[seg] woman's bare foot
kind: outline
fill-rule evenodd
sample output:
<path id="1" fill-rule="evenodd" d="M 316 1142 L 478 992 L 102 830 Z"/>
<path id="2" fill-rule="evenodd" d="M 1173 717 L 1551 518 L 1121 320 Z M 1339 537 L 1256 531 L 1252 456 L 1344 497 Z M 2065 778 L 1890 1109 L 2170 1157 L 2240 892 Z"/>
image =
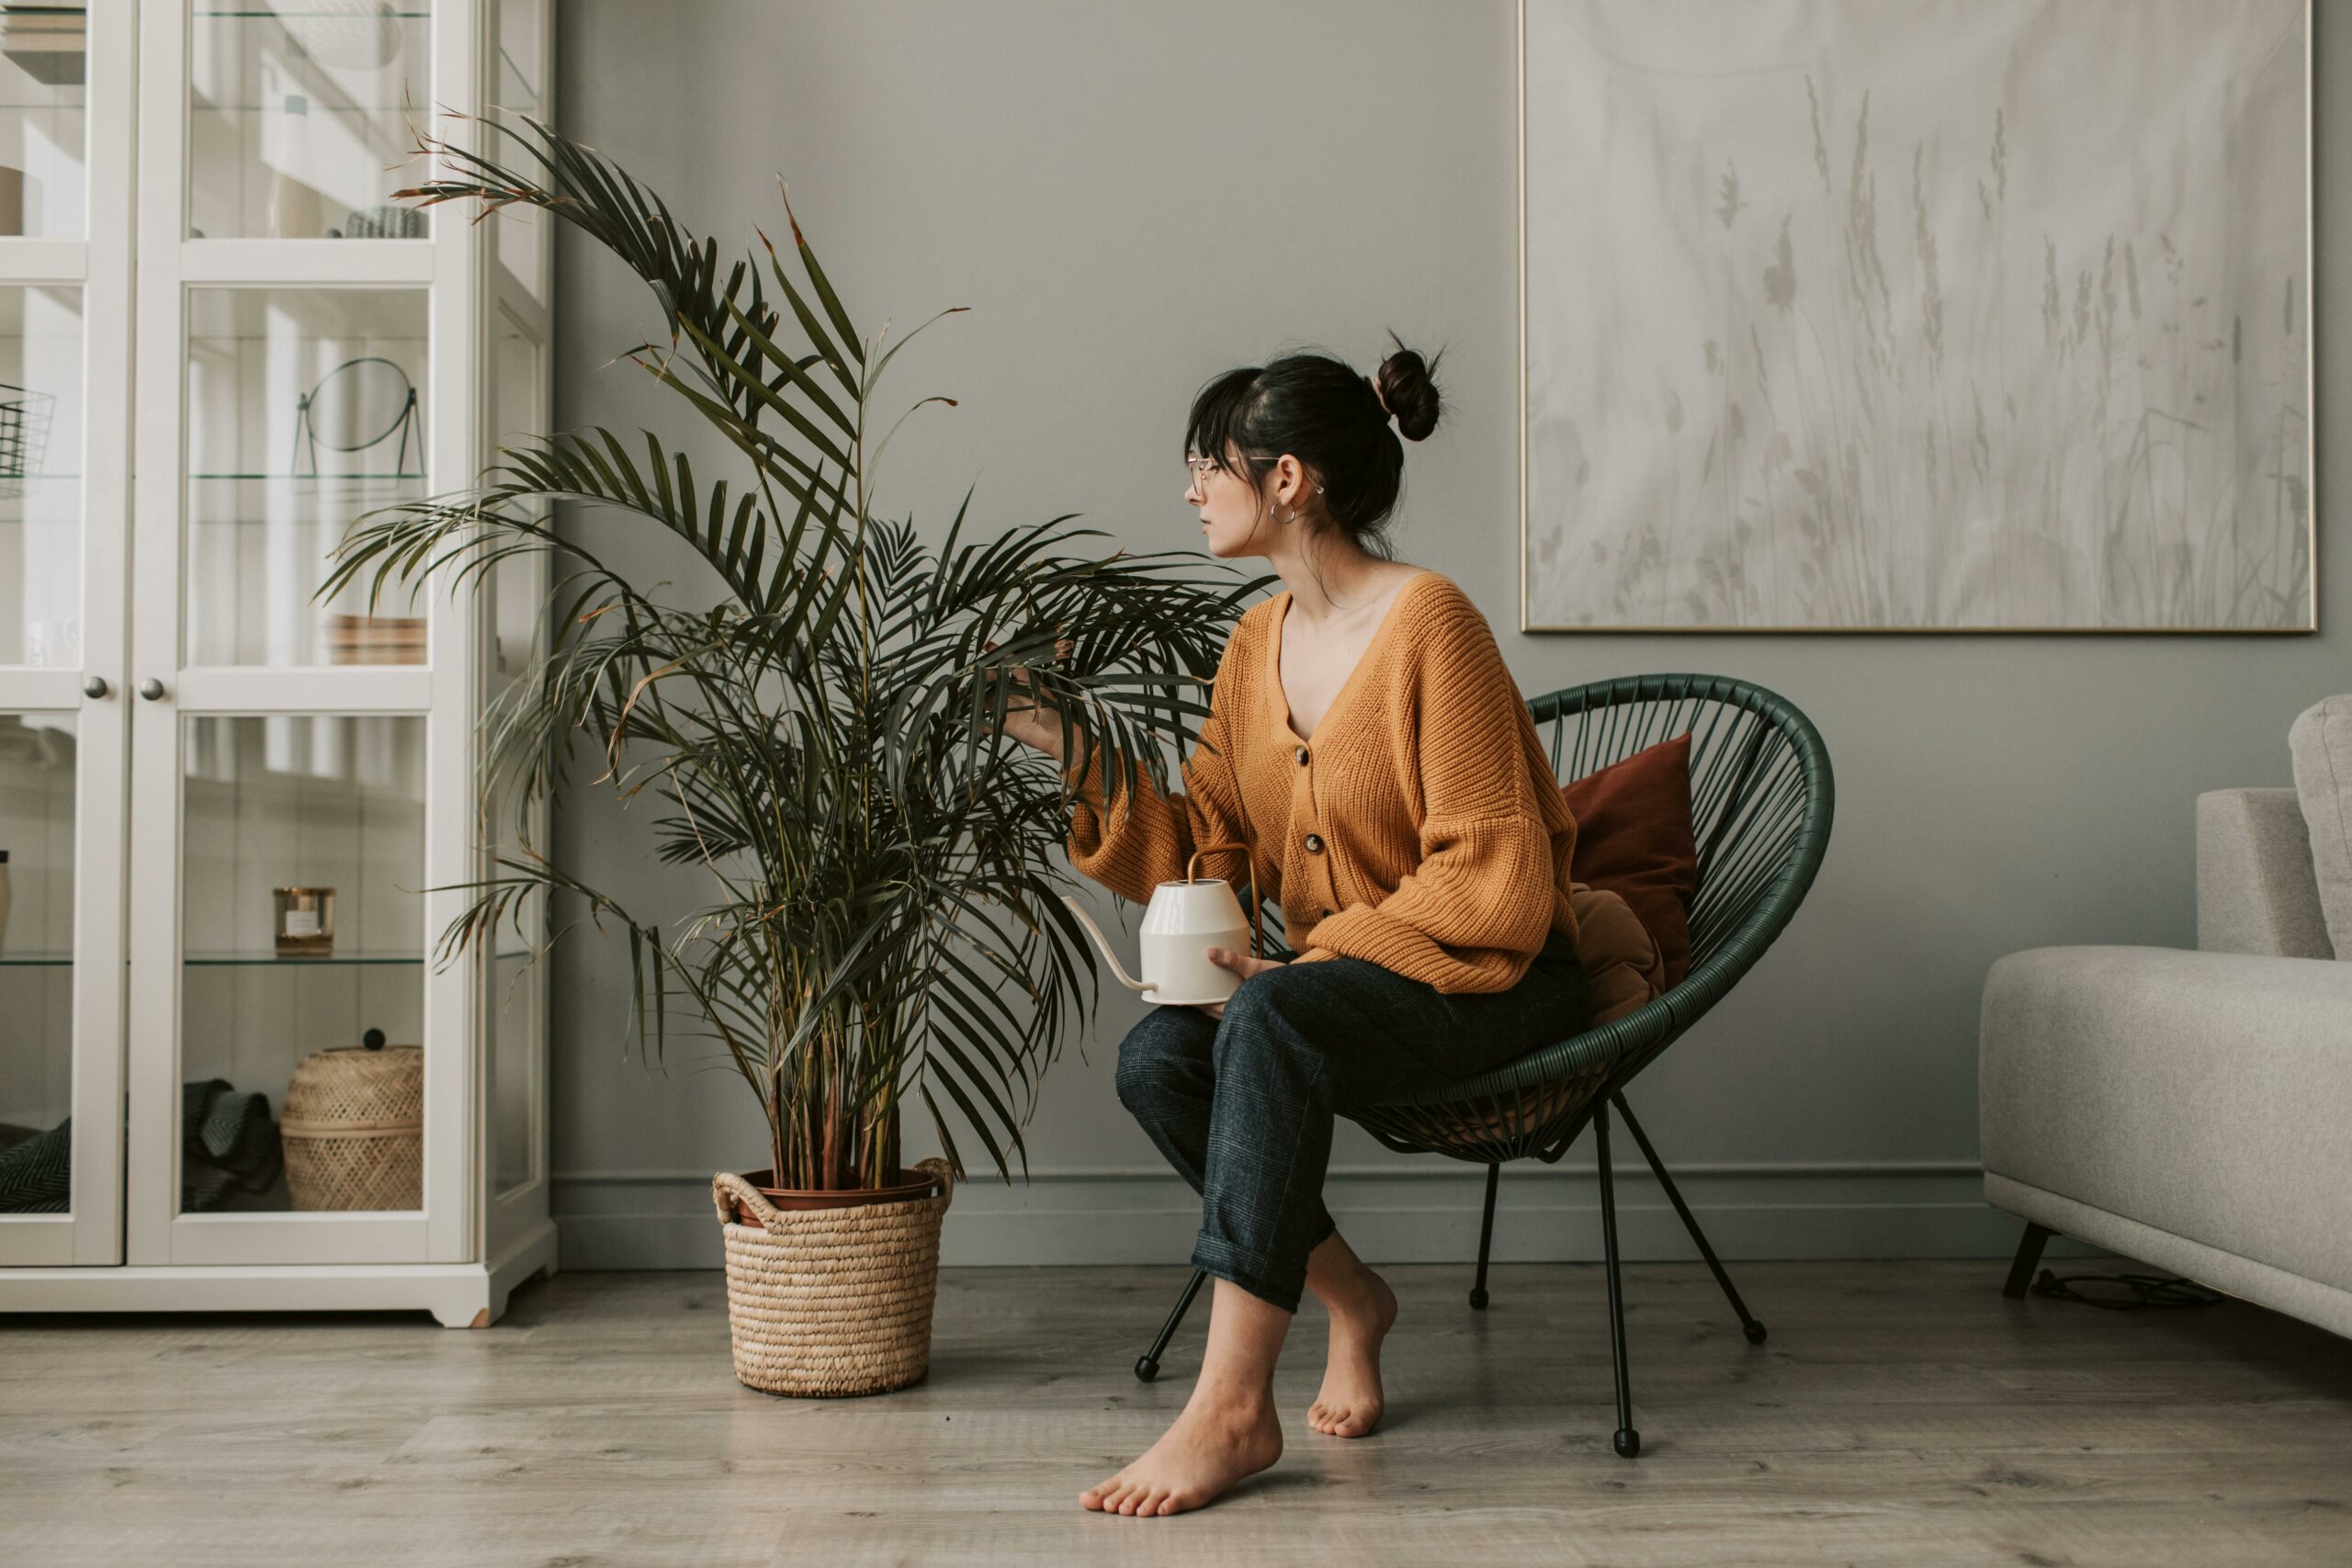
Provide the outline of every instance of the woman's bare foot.
<path id="1" fill-rule="evenodd" d="M 1283 1438 L 1270 1392 L 1216 1393 L 1201 1384 L 1168 1432 L 1145 1453 L 1111 1478 L 1081 1493 L 1080 1500 L 1089 1509 L 1135 1516 L 1166 1515 L 1203 1506 L 1244 1477 L 1272 1466 L 1283 1451 Z"/>
<path id="2" fill-rule="evenodd" d="M 1324 1298 L 1330 1314 L 1329 1350 L 1325 1380 L 1308 1416 L 1308 1424 L 1317 1431 L 1345 1438 L 1364 1437 L 1375 1429 L 1385 1408 L 1379 1365 L 1382 1344 L 1397 1315 L 1398 1303 L 1392 1290 L 1378 1274 L 1359 1265 L 1360 1279 L 1352 1288 L 1336 1291 Z"/>

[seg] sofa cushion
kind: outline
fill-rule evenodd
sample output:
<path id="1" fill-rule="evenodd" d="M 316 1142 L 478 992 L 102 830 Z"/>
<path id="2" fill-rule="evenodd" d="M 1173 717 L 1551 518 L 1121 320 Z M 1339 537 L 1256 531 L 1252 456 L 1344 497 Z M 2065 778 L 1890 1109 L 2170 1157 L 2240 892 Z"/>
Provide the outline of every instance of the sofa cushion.
<path id="1" fill-rule="evenodd" d="M 2299 716 L 2290 729 L 2290 745 L 2296 789 L 2310 840 L 2321 905 L 2335 958 L 2352 961 L 2352 694 L 2327 697 Z"/>
<path id="2" fill-rule="evenodd" d="M 2196 943 L 2199 951 L 2326 960 L 2335 957 L 2318 896 L 2311 839 L 2295 790 L 2282 788 L 2241 788 L 2203 792 L 2196 799 Z"/>
<path id="3" fill-rule="evenodd" d="M 1571 861 L 1571 880 L 1620 895 L 1656 941 L 1667 987 L 1679 983 L 1690 968 L 1689 909 L 1698 885 L 1689 764 L 1690 736 L 1687 733 L 1645 749 L 1563 786 L 1563 795 L 1578 827 Z"/>

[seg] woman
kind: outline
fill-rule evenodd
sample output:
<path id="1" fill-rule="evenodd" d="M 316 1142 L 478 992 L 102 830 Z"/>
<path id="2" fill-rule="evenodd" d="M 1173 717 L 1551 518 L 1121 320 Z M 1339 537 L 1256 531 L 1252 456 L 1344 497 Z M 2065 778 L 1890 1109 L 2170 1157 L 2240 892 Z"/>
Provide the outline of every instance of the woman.
<path id="1" fill-rule="evenodd" d="M 1371 379 L 1323 355 L 1295 354 L 1215 378 L 1194 400 L 1187 430 L 1188 492 L 1216 557 L 1263 556 L 1288 586 L 1244 614 L 1227 642 L 1183 792 L 1159 795 L 1145 782 L 1106 808 L 1099 758 L 1063 765 L 1076 793 L 1069 845 L 1074 866 L 1134 902 L 1184 874 L 1195 843 L 1251 843 L 1260 887 L 1279 896 L 1287 935 L 1312 942 L 1288 964 L 1213 949 L 1241 983 L 1223 1004 L 1157 1007 L 1120 1043 L 1117 1092 L 1204 1205 L 1192 1263 L 1216 1276 L 1204 1363 L 1185 1410 L 1150 1450 L 1080 1497 L 1086 1507 L 1147 1517 L 1196 1508 L 1278 1458 L 1283 1442 L 1272 1398 L 1272 1370 L 1302 1294 L 1311 1291 L 1330 1314 L 1329 1365 L 1307 1424 L 1340 1438 L 1372 1433 L 1383 1414 L 1380 1348 L 1398 1310 L 1395 1294 L 1340 1235 L 1320 1198 L 1336 1112 L 1485 1070 L 1584 1028 L 1590 1012 L 1567 894 L 1575 828 L 1541 742 L 1483 615 L 1448 578 L 1392 559 L 1378 531 L 1399 495 L 1404 437 L 1420 441 L 1435 427 L 1440 398 L 1421 356 L 1400 344 Z M 1048 706 L 1010 714 L 1005 732 L 1060 760 L 1060 722 Z M 1202 860 L 1250 897 L 1241 851 Z"/>

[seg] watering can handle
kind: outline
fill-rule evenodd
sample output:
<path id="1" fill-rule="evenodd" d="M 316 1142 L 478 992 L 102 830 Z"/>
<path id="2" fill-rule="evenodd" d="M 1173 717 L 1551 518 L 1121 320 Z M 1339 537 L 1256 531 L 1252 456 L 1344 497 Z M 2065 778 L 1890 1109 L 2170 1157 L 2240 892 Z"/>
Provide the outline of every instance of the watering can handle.
<path id="1" fill-rule="evenodd" d="M 1195 868 L 1202 855 L 1213 852 L 1232 849 L 1243 852 L 1248 869 L 1250 890 L 1250 912 L 1253 933 L 1253 956 L 1262 958 L 1265 954 L 1261 905 L 1255 873 L 1254 855 L 1246 842 L 1224 841 L 1196 847 L 1186 863 L 1186 880 L 1198 880 Z"/>

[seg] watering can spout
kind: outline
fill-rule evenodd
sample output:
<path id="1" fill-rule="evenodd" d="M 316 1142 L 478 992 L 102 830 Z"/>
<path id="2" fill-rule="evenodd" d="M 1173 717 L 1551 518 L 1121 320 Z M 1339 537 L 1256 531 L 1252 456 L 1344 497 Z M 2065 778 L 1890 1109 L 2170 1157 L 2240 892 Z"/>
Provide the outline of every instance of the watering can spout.
<path id="1" fill-rule="evenodd" d="M 1145 982 L 1130 976 L 1125 970 L 1100 927 L 1079 903 L 1068 895 L 1062 895 L 1061 898 L 1089 932 L 1103 954 L 1119 982 L 1127 988 L 1140 992 L 1148 988 Z"/>

